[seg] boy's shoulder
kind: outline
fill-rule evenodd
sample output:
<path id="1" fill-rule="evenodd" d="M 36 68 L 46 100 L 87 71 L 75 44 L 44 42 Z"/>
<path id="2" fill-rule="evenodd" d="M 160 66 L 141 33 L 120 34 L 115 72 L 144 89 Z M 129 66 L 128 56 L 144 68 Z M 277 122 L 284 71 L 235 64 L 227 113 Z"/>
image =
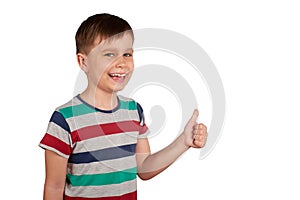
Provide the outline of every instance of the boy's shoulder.
<path id="1" fill-rule="evenodd" d="M 141 105 L 133 99 L 131 98 L 120 95 L 118 95 L 120 102 L 121 100 L 121 106 L 123 103 L 123 107 L 129 108 L 131 110 L 137 110 L 139 114 L 140 118 L 140 122 L 143 114 L 143 109 Z"/>
<path id="2" fill-rule="evenodd" d="M 55 110 L 58 111 L 69 107 L 73 107 L 81 104 L 83 103 L 76 97 L 78 96 L 74 96 L 73 98 L 65 103 L 64 103 L 57 107 L 56 108 Z"/>
<path id="3" fill-rule="evenodd" d="M 55 111 L 57 111 L 63 114 L 67 112 L 67 113 L 71 113 L 70 112 L 74 114 L 73 112 L 76 111 L 80 110 L 80 109 L 85 103 L 81 101 L 79 97 L 78 99 L 78 95 L 77 95 L 72 98 L 72 99 L 61 105 L 55 108 Z M 123 107 L 133 109 L 142 110 L 141 105 L 132 98 L 121 95 L 118 95 L 118 98 L 120 102 L 120 106 Z"/>

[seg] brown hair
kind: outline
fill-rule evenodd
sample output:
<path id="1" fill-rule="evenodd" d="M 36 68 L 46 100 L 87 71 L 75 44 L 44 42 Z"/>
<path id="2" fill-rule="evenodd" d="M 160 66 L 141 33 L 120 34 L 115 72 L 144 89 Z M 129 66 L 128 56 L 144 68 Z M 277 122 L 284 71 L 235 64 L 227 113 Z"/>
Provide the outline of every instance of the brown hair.
<path id="1" fill-rule="evenodd" d="M 87 55 L 95 45 L 96 39 L 100 39 L 99 43 L 103 40 L 116 35 L 119 37 L 123 36 L 124 32 L 128 32 L 129 31 L 133 38 L 132 29 L 128 22 L 121 18 L 117 16 L 105 13 L 101 14 L 97 14 L 89 17 L 84 21 L 82 23 L 78 29 L 75 36 L 76 44 L 76 53 L 83 53 Z"/>

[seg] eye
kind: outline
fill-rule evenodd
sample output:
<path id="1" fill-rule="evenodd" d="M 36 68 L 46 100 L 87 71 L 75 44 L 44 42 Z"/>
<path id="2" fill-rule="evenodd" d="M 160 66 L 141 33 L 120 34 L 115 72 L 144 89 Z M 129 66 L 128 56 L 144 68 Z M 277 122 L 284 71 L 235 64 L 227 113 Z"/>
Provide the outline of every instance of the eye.
<path id="1" fill-rule="evenodd" d="M 133 55 L 130 53 L 126 53 L 122 55 L 125 57 L 131 57 Z"/>
<path id="2" fill-rule="evenodd" d="M 112 57 L 116 55 L 113 53 L 107 53 L 103 56 Z"/>

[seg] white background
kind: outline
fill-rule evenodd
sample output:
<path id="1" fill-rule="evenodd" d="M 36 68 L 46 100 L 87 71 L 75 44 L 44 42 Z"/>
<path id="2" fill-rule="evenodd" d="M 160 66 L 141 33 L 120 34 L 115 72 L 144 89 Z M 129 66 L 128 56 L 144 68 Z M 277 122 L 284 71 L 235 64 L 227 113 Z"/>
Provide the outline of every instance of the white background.
<path id="1" fill-rule="evenodd" d="M 229 199 L 233 200 L 248 199 L 299 199 L 300 173 L 300 146 L 299 117 L 300 110 L 299 79 L 300 27 L 299 29 L 300 8 L 296 0 L 274 1 L 261 0 L 247 1 L 197 1 L 198 4 L 185 1 L 61 1 L 28 1 L 7 1 L 0 6 L 1 35 L 0 39 L 1 63 L 0 84 L 1 92 L 1 199 L 42 199 L 44 171 L 43 151 L 37 146 L 46 129 L 47 123 L 54 108 L 72 98 L 78 70 L 75 58 L 75 50 L 74 35 L 81 22 L 87 17 L 96 13 L 106 12 L 118 15 L 129 21 L 134 29 L 145 28 L 163 28 L 181 33 L 195 41 L 206 51 L 217 67 L 225 87 L 226 99 L 226 119 L 222 135 L 213 152 L 203 160 L 198 160 L 199 150 L 190 150 L 165 172 L 152 180 L 145 182 L 139 181 L 139 200 L 166 199 Z M 201 113 L 200 108 L 200 119 L 206 119 L 204 114 L 210 115 L 209 109 Z"/>

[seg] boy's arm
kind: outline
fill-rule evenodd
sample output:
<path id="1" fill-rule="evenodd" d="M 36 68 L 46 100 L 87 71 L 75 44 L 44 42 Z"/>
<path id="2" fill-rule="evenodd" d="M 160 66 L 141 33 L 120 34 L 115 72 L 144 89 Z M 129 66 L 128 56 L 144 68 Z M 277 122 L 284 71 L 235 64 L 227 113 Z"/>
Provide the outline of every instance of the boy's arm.
<path id="1" fill-rule="evenodd" d="M 45 150 L 45 158 L 46 172 L 46 176 L 44 188 L 44 200 L 63 200 L 63 196 L 66 178 L 66 174 L 67 164 L 68 160 L 52 151 L 48 150 Z"/>
<path id="2" fill-rule="evenodd" d="M 163 171 L 167 168 L 181 155 L 187 150 L 191 147 L 198 148 L 202 148 L 205 144 L 207 137 L 207 130 L 206 126 L 202 124 L 198 124 L 196 121 L 198 116 L 198 110 L 195 110 L 191 118 L 186 125 L 184 130 L 182 134 L 177 138 L 169 145 L 165 148 L 155 154 L 151 154 L 148 139 L 139 139 L 137 143 L 136 150 L 137 161 L 138 169 L 138 176 L 143 180 L 147 180 L 152 178 Z"/>

